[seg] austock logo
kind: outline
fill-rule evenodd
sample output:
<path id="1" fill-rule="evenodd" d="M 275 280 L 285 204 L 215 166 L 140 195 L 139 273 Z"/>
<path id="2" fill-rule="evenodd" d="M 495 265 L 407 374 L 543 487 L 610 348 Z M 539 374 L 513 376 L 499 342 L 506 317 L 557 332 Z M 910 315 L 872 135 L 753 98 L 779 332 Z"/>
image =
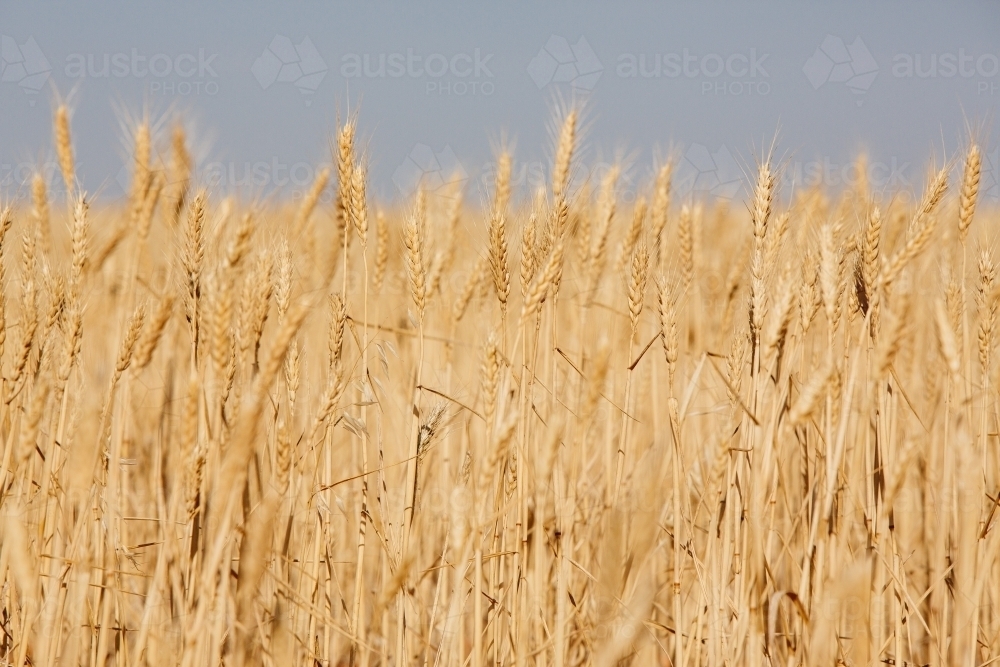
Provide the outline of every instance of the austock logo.
<path id="1" fill-rule="evenodd" d="M 311 40 L 307 36 L 297 45 L 292 42 L 290 38 L 278 34 L 252 65 L 251 72 L 264 90 L 276 83 L 291 83 L 304 95 L 311 95 L 315 93 L 326 75 L 328 67 Z M 310 106 L 311 100 L 306 99 L 305 104 Z"/>
<path id="2" fill-rule="evenodd" d="M 860 182 L 865 182 L 873 190 L 872 194 L 878 202 L 887 197 L 898 198 L 903 197 L 913 186 L 910 176 L 911 163 L 894 156 L 887 161 L 875 161 L 860 163 L 855 161 L 837 162 L 828 156 L 809 161 L 794 161 L 783 164 L 781 171 L 781 187 L 792 189 L 801 188 L 821 187 L 826 189 L 853 188 Z M 865 172 L 859 171 L 863 163 Z"/>
<path id="3" fill-rule="evenodd" d="M 24 43 L 18 44 L 15 38 L 3 34 L 0 38 L 0 81 L 7 83 L 15 83 L 28 95 L 37 95 L 48 79 L 52 69 L 50 63 L 42 52 L 34 38 L 29 36 Z M 35 99 L 29 99 L 29 105 L 34 106 Z"/>
<path id="4" fill-rule="evenodd" d="M 961 47 L 957 53 L 898 53 L 893 58 L 892 75 L 898 78 L 969 78 L 992 78 L 1000 74 L 1000 57 L 993 53 L 971 54 Z"/>
<path id="5" fill-rule="evenodd" d="M 677 190 L 682 196 L 709 197 L 731 200 L 740 192 L 744 182 L 744 173 L 728 148 L 724 144 L 713 152 L 705 145 L 696 143 L 690 145 L 685 152 L 679 164 L 675 182 Z"/>
<path id="6" fill-rule="evenodd" d="M 938 80 L 967 80 L 974 84 L 979 95 L 994 95 L 1000 88 L 996 80 L 1000 75 L 1000 55 L 990 52 L 969 51 L 963 47 L 944 52 L 908 53 L 904 52 L 894 54 L 887 66 L 890 75 L 895 79 Z M 827 35 L 821 44 L 806 61 L 802 69 L 813 88 L 818 89 L 830 83 L 842 83 L 858 97 L 856 104 L 860 107 L 863 101 L 862 97 L 871 88 L 880 70 L 879 64 L 861 38 L 857 37 L 849 45 L 840 37 Z"/>
<path id="7" fill-rule="evenodd" d="M 697 53 L 686 47 L 677 52 L 667 53 L 623 53 L 617 58 L 616 74 L 620 78 L 699 80 L 702 95 L 729 96 L 765 96 L 770 94 L 771 86 L 768 79 L 770 75 L 765 66 L 770 54 L 758 52 L 754 47 L 745 52 L 719 53 Z"/>
<path id="8" fill-rule="evenodd" d="M 427 192 L 447 191 L 449 187 L 463 187 L 468 178 L 468 173 L 459 161 L 450 146 L 446 145 L 440 152 L 435 152 L 429 145 L 417 143 L 393 174 L 392 181 L 403 197 L 410 197 L 421 187 Z"/>
<path id="9" fill-rule="evenodd" d="M 805 63 L 802 69 L 814 89 L 818 89 L 828 83 L 842 83 L 857 96 L 864 95 L 873 83 L 880 68 L 871 53 L 859 36 L 850 44 L 846 44 L 842 38 L 828 34 L 822 43 Z M 860 107 L 864 100 L 859 98 L 855 103 Z"/>
<path id="10" fill-rule="evenodd" d="M 412 48 L 407 48 L 405 52 L 359 53 L 348 53 L 341 57 L 340 75 L 344 78 L 371 79 L 416 79 L 425 81 L 425 94 L 444 96 L 488 96 L 496 92 L 490 62 L 495 55 L 476 48 L 469 52 L 447 53 L 421 53 Z"/>
<path id="11" fill-rule="evenodd" d="M 200 48 L 195 52 L 145 54 L 136 48 L 131 48 L 130 52 L 102 53 L 71 53 L 66 57 L 63 72 L 69 79 L 123 79 L 127 78 L 142 79 L 152 78 L 148 88 L 149 94 L 164 96 L 216 95 L 219 91 L 218 74 L 214 68 L 214 62 L 219 54 Z"/>
<path id="12" fill-rule="evenodd" d="M 314 164 L 303 161 L 288 163 L 273 155 L 269 160 L 245 161 L 241 163 L 216 161 L 205 163 L 196 170 L 196 180 L 210 188 L 228 192 L 241 192 L 251 195 L 255 195 L 275 192 L 289 194 L 296 200 L 313 184 L 319 171 L 324 168 L 330 169 L 334 165 L 327 163 Z"/>
<path id="13" fill-rule="evenodd" d="M 593 90 L 604 69 L 585 37 L 581 36 L 576 43 L 571 45 L 565 37 L 552 35 L 529 64 L 526 70 L 539 90 L 551 84 L 569 84 L 575 92 L 588 92 Z"/>

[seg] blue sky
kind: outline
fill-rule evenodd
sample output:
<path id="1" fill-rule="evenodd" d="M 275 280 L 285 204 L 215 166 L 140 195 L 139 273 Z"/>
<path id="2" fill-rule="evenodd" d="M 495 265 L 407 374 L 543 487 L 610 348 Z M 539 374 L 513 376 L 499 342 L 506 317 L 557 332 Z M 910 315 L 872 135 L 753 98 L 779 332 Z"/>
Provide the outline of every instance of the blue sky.
<path id="1" fill-rule="evenodd" d="M 818 179 L 835 189 L 851 179 L 850 161 L 865 148 L 876 188 L 920 188 L 928 158 L 955 155 L 973 131 L 987 147 L 985 196 L 1000 199 L 996 106 L 1000 96 L 1000 4 L 917 2 L 782 3 L 543 2 L 539 3 L 74 3 L 4 2 L 0 14 L 3 45 L 0 84 L 0 195 L 23 197 L 25 180 L 35 168 L 52 170 L 51 117 L 57 95 L 70 99 L 81 182 L 106 198 L 121 196 L 127 184 L 128 143 L 123 128 L 146 111 L 158 124 L 163 146 L 173 119 L 182 117 L 191 131 L 200 180 L 218 191 L 293 198 L 306 187 L 318 164 L 330 161 L 328 138 L 347 109 L 359 111 L 359 135 L 370 160 L 373 191 L 386 200 L 407 195 L 420 178 L 430 187 L 460 179 L 470 202 L 482 198 L 492 156 L 501 143 L 515 148 L 515 178 L 524 194 L 547 179 L 554 109 L 574 101 L 582 105 L 586 122 L 577 182 L 621 157 L 626 162 L 625 192 L 641 189 L 656 162 L 672 154 L 687 192 L 725 198 L 742 196 L 744 168 L 772 142 L 786 165 L 786 189 Z"/>

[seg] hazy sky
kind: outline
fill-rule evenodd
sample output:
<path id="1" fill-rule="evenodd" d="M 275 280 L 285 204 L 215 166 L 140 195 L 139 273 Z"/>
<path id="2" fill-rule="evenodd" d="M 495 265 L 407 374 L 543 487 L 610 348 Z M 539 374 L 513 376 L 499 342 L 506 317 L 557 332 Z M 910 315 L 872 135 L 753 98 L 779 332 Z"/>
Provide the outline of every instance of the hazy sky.
<path id="1" fill-rule="evenodd" d="M 853 177 L 848 165 L 859 149 L 866 148 L 875 187 L 920 187 L 929 157 L 953 156 L 973 130 L 986 145 L 984 197 L 1000 200 L 996 105 L 1000 98 L 1000 2 L 663 3 L 659 2 L 425 3 L 50 3 L 5 1 L 0 7 L 3 70 L 0 89 L 0 196 L 24 197 L 32 169 L 53 171 L 51 117 L 57 95 L 70 99 L 76 153 L 83 187 L 109 198 L 122 196 L 130 147 L 122 128 L 146 110 L 158 124 L 163 147 L 175 117 L 185 119 L 198 160 L 198 178 L 215 191 L 293 197 L 308 185 L 318 164 L 330 161 L 328 141 L 340 111 L 359 110 L 359 134 L 370 158 L 373 191 L 386 199 L 407 195 L 421 178 L 431 188 L 453 178 L 463 179 L 469 200 L 482 198 L 495 148 L 505 142 L 515 147 L 515 177 L 523 193 L 547 180 L 554 109 L 575 100 L 584 106 L 586 125 L 577 182 L 621 156 L 626 159 L 625 197 L 647 182 L 652 165 L 670 153 L 678 160 L 678 190 L 720 197 L 742 197 L 743 168 L 776 138 L 777 153 L 785 162 L 785 186 L 821 180 L 834 188 Z"/>

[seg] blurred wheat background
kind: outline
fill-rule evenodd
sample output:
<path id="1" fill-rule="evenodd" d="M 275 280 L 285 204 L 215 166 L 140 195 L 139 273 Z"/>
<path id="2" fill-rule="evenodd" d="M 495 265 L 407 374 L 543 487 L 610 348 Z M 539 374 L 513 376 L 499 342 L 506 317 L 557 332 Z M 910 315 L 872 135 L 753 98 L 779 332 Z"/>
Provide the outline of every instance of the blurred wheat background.
<path id="1" fill-rule="evenodd" d="M 550 185 L 539 192 L 511 192 L 511 154 L 498 152 L 495 184 L 481 208 L 463 203 L 459 190 L 418 191 L 413 200 L 386 207 L 367 196 L 367 164 L 350 117 L 332 140 L 333 164 L 296 205 L 223 199 L 199 188 L 182 125 L 161 139 L 136 123 L 132 188 L 127 205 L 97 207 L 77 185 L 69 114 L 57 109 L 53 139 L 69 198 L 51 202 L 41 176 L 34 180 L 29 205 L 4 207 L 0 227 L 0 436 L 0 661 L 7 665 L 468 665 L 981 665 L 1000 652 L 996 339 L 998 287 L 994 258 L 998 215 L 976 207 L 982 150 L 972 140 L 964 153 L 930 165 L 922 192 L 873 192 L 863 178 L 846 191 L 778 192 L 782 162 L 761 150 L 744 203 L 729 205 L 673 197 L 669 160 L 633 204 L 619 201 L 617 168 L 594 183 L 576 163 L 579 113 L 570 109 L 554 121 Z"/>

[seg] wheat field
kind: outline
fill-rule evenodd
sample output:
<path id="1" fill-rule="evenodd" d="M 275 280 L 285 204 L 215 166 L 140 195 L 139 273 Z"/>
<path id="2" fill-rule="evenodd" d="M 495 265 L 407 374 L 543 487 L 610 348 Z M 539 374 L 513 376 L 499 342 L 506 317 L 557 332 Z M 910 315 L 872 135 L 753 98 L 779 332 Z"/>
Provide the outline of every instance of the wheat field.
<path id="1" fill-rule="evenodd" d="M 846 191 L 780 192 L 782 162 L 765 152 L 752 165 L 745 201 L 728 205 L 677 196 L 667 160 L 635 202 L 620 201 L 617 167 L 593 182 L 578 163 L 578 111 L 556 118 L 549 185 L 535 193 L 512 188 L 512 155 L 500 151 L 486 205 L 474 209 L 456 189 L 426 192 L 394 205 L 372 200 L 353 116 L 331 141 L 332 162 L 298 203 L 256 203 L 218 196 L 198 184 L 182 125 L 163 139 L 137 123 L 131 193 L 125 204 L 99 205 L 77 186 L 69 113 L 57 108 L 53 143 L 68 196 L 56 199 L 38 175 L 25 203 L 5 206 L 0 219 L 0 538 L 0 661 L 5 665 L 532 666 L 619 665 L 986 665 L 1000 652 L 1000 487 L 995 357 L 999 287 L 993 255 L 1000 216 L 977 203 L 983 149 L 975 144 L 931 166 L 917 192 L 879 192 L 863 178 Z"/>

